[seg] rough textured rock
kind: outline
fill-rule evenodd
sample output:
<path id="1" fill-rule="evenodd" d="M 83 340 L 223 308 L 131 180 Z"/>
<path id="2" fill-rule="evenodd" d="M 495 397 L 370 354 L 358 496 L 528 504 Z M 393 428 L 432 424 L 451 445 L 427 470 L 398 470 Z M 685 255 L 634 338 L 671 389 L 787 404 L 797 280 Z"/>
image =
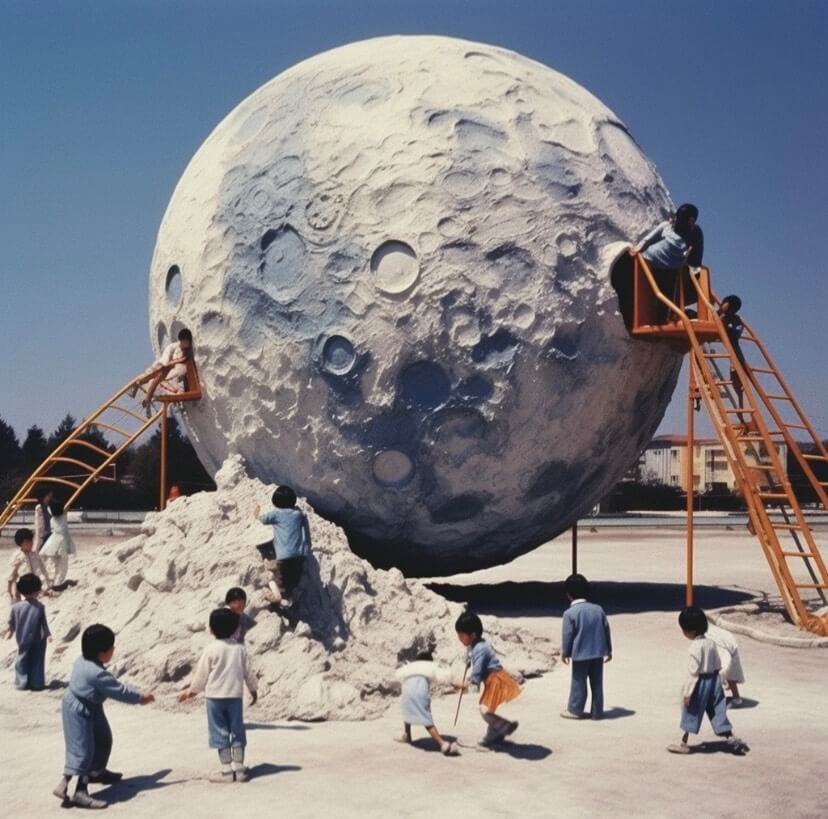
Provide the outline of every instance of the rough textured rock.
<path id="1" fill-rule="evenodd" d="M 303 592 L 287 617 L 270 611 L 266 599 L 266 579 L 255 545 L 268 539 L 271 530 L 252 519 L 256 504 L 267 505 L 273 488 L 246 477 L 241 458 L 230 459 L 217 474 L 218 491 L 175 500 L 164 513 L 149 516 L 140 536 L 73 561 L 72 574 L 81 584 L 46 604 L 55 641 L 48 662 L 48 679 L 67 679 L 80 647 L 80 632 L 92 622 L 104 622 L 118 634 L 113 669 L 132 685 L 156 691 L 160 707 L 177 708 L 174 694 L 183 688 L 204 646 L 212 639 L 206 627 L 210 610 L 222 604 L 228 587 L 244 586 L 257 626 L 247 634 L 247 645 L 260 681 L 262 697 L 256 713 L 262 717 L 312 720 L 373 718 L 383 713 L 399 689 L 392 676 L 397 665 L 427 647 L 434 647 L 436 658 L 462 672 L 463 651 L 452 626 L 463 607 L 446 601 L 416 580 L 406 580 L 398 570 L 377 570 L 351 552 L 340 528 L 310 513 L 314 550 L 303 581 Z M 554 662 L 552 644 L 503 625 L 495 618 L 484 618 L 489 638 L 512 672 L 528 676 L 550 670 Z M 8 652 L 6 666 L 13 662 L 14 653 Z"/>
<path id="2" fill-rule="evenodd" d="M 226 117 L 195 155 L 177 186 L 161 226 L 150 274 L 151 334 L 156 350 L 184 324 L 193 329 L 205 398 L 185 411 L 185 422 L 201 458 L 213 470 L 231 453 L 241 453 L 256 477 L 291 484 L 323 515 L 345 526 L 356 549 L 379 565 L 396 565 L 410 575 L 447 573 L 505 562 L 560 533 L 601 497 L 631 463 L 655 431 L 675 385 L 680 357 L 664 345 L 630 340 L 618 311 L 608 269 L 619 250 L 664 216 L 671 203 L 661 180 L 617 116 L 576 83 L 540 64 L 500 48 L 440 37 L 389 37 L 345 46 L 298 64 L 260 88 Z"/>

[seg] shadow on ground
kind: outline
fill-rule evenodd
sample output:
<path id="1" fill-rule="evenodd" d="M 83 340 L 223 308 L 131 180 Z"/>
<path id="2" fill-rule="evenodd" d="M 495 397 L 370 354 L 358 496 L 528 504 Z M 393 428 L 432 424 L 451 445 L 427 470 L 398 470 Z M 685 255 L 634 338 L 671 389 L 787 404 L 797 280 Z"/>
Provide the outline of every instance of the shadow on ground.
<path id="1" fill-rule="evenodd" d="M 250 766 L 249 771 L 251 778 L 259 778 L 289 772 L 293 772 L 302 770 L 302 766 L 292 765 L 277 765 L 269 763 L 262 763 L 251 767 Z"/>
<path id="2" fill-rule="evenodd" d="M 527 581 L 523 582 L 509 582 L 465 585 L 446 583 L 429 583 L 429 588 L 451 601 L 465 603 L 481 614 L 538 617 L 554 615 L 560 616 L 568 605 L 562 582 Z M 591 582 L 590 600 L 602 606 L 609 613 L 639 613 L 651 611 L 681 611 L 685 600 L 685 585 L 677 583 L 615 582 Z M 695 604 L 707 609 L 737 605 L 756 599 L 754 592 L 711 586 L 695 586 Z"/>
<path id="3" fill-rule="evenodd" d="M 172 772 L 168 767 L 151 774 L 123 778 L 118 782 L 92 794 L 92 796 L 111 804 L 119 803 L 128 801 L 141 792 L 155 790 L 184 782 L 187 780 L 179 780 L 161 781 Z"/>
<path id="4" fill-rule="evenodd" d="M 540 761 L 546 758 L 552 754 L 552 750 L 545 746 L 533 743 L 520 743 L 512 741 L 506 741 L 492 746 L 491 750 L 492 752 L 505 754 L 515 759 L 529 761 Z"/>
<path id="5" fill-rule="evenodd" d="M 259 722 L 247 722 L 244 727 L 248 730 L 257 730 L 270 731 L 274 730 L 295 731 L 305 731 L 310 730 L 310 726 L 301 724 L 290 724 L 290 725 Z"/>

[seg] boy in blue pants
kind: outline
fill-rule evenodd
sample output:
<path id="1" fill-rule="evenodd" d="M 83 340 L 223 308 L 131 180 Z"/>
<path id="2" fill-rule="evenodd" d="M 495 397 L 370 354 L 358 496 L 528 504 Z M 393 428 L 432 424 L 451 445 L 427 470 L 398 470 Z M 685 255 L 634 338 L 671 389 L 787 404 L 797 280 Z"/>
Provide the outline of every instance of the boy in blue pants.
<path id="1" fill-rule="evenodd" d="M 16 584 L 17 593 L 23 599 L 12 606 L 8 623 L 7 640 L 15 635 L 18 646 L 18 655 L 15 664 L 15 687 L 19 690 L 42 691 L 45 686 L 45 659 L 47 644 L 50 635 L 45 608 L 38 598 L 42 589 L 42 583 L 39 577 L 31 572 L 20 577 Z"/>
<path id="2" fill-rule="evenodd" d="M 707 714 L 716 735 L 725 738 L 728 749 L 738 754 L 744 754 L 748 749 L 745 743 L 732 733 L 732 726 L 726 714 L 726 702 L 720 678 L 722 664 L 715 642 L 707 636 L 708 622 L 704 611 L 697 607 L 691 606 L 683 609 L 679 615 L 679 625 L 685 637 L 690 641 L 688 674 L 682 690 L 683 702 L 680 726 L 684 733 L 680 743 L 668 745 L 667 750 L 672 753 L 687 754 L 691 752 L 688 740 L 689 733 L 698 734 L 705 714 Z"/>
<path id="3" fill-rule="evenodd" d="M 572 676 L 567 710 L 561 712 L 561 717 L 569 719 L 583 719 L 586 715 L 584 711 L 587 697 L 587 679 L 591 690 L 591 717 L 596 720 L 603 717 L 603 664 L 612 660 L 612 650 L 610 629 L 606 615 L 601 607 L 587 601 L 589 586 L 587 579 L 582 574 L 573 574 L 566 579 L 564 586 L 570 605 L 563 616 L 562 627 L 561 658 L 564 664 L 572 663 Z"/>

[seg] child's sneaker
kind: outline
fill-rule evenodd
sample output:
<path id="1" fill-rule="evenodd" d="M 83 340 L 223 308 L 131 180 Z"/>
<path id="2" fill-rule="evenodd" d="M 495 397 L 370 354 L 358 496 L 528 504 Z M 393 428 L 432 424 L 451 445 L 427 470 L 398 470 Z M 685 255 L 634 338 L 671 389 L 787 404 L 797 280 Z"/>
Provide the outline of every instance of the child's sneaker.
<path id="1" fill-rule="evenodd" d="M 212 774 L 209 778 L 211 782 L 221 784 L 232 784 L 235 780 L 234 771 L 219 771 Z"/>
<path id="2" fill-rule="evenodd" d="M 53 795 L 59 799 L 63 801 L 68 801 L 68 796 L 67 792 L 69 781 L 63 776 L 57 786 L 53 790 Z"/>
<path id="3" fill-rule="evenodd" d="M 584 718 L 584 714 L 578 714 L 567 710 L 560 712 L 560 716 L 565 719 L 580 720 Z"/>
<path id="4" fill-rule="evenodd" d="M 459 756 L 460 753 L 456 743 L 457 742 L 449 741 L 443 743 L 441 747 L 441 752 L 446 756 Z"/>
<path id="5" fill-rule="evenodd" d="M 119 782 L 123 777 L 123 773 L 111 771 L 107 769 L 104 769 L 96 774 L 90 774 L 87 780 L 91 783 L 106 784 L 113 784 Z"/>
<path id="6" fill-rule="evenodd" d="M 667 746 L 667 750 L 672 753 L 679 754 L 690 754 L 690 746 L 686 743 L 682 742 L 682 743 L 671 744 Z"/>
<path id="7" fill-rule="evenodd" d="M 726 739 L 727 747 L 735 754 L 744 755 L 749 749 L 746 743 L 741 739 L 735 736 L 731 736 Z"/>
<path id="8" fill-rule="evenodd" d="M 235 782 L 249 782 L 250 778 L 249 768 L 244 767 L 236 770 L 235 773 Z"/>
<path id="9" fill-rule="evenodd" d="M 505 730 L 503 734 L 504 738 L 510 736 L 516 731 L 519 726 L 519 721 L 511 721 L 508 726 Z"/>
<path id="10" fill-rule="evenodd" d="M 740 697 L 732 697 L 727 703 L 728 708 L 739 708 L 743 706 L 743 699 Z"/>

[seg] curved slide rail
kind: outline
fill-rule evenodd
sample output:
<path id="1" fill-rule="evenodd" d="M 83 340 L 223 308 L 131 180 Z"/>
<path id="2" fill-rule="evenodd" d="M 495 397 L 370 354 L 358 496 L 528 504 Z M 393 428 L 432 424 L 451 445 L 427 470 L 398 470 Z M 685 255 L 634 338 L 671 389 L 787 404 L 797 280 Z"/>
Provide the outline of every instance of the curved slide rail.
<path id="1" fill-rule="evenodd" d="M 146 395 L 146 386 L 137 384 L 139 375 L 120 389 L 79 424 L 64 441 L 57 446 L 26 480 L 15 495 L 0 513 L 0 527 L 4 526 L 19 511 L 38 502 L 34 494 L 38 486 L 44 485 L 67 488 L 69 495 L 63 506 L 69 510 L 89 485 L 100 480 L 114 480 L 106 472 L 113 468 L 121 455 L 159 421 L 162 425 L 162 445 L 165 450 L 166 426 L 169 404 L 198 400 L 202 395 L 195 362 L 187 360 L 187 388 L 185 392 L 173 392 L 163 380 L 147 412 L 138 398 Z M 161 507 L 163 507 L 165 495 L 165 458 L 162 453 Z M 102 434 L 107 434 L 112 443 L 103 444 Z"/>

